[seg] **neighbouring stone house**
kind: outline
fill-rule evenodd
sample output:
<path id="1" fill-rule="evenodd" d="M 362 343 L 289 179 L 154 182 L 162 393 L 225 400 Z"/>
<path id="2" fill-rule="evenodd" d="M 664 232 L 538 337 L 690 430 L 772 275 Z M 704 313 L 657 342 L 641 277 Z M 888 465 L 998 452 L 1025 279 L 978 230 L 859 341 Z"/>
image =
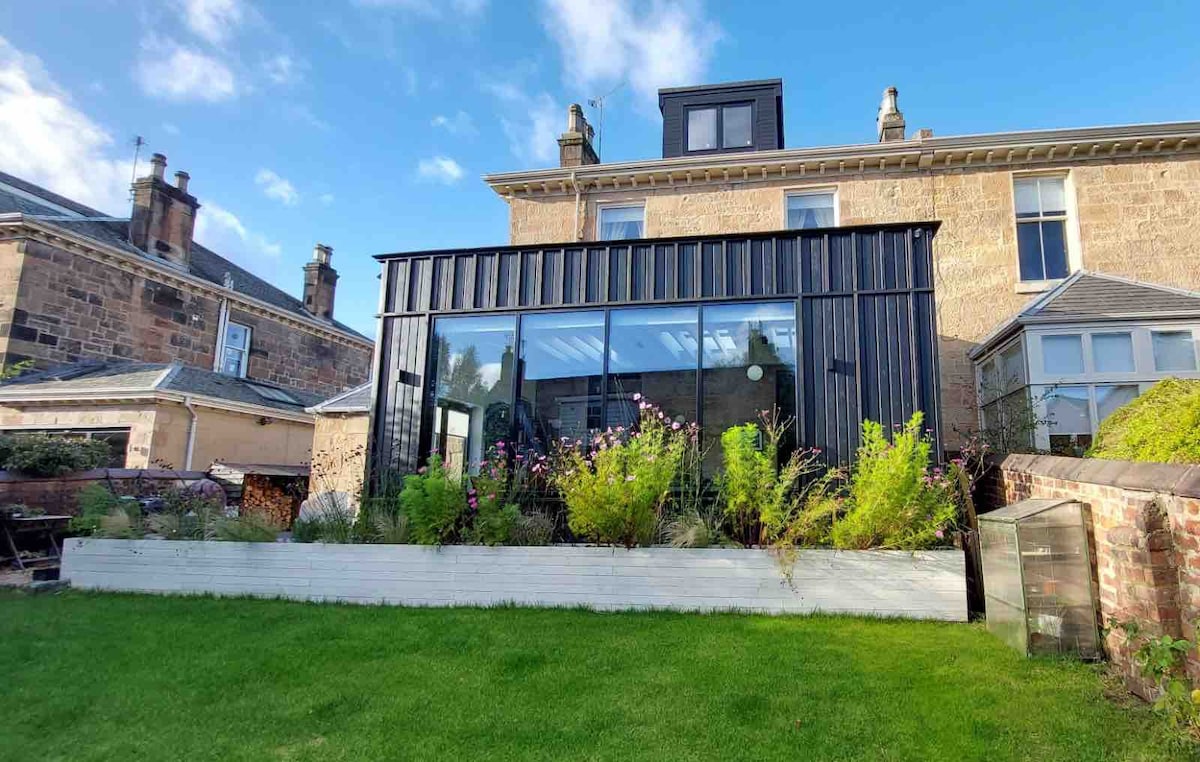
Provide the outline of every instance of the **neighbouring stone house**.
<path id="1" fill-rule="evenodd" d="M 949 450 L 981 426 L 976 348 L 1028 303 L 1083 270 L 1186 291 L 1200 286 L 1200 121 L 939 137 L 926 128 L 909 133 L 893 87 L 884 92 L 868 142 L 822 147 L 785 147 L 780 79 L 661 90 L 663 156 L 604 164 L 592 146 L 593 131 L 579 105 L 571 105 L 556 167 L 490 174 L 484 180 L 510 208 L 508 246 L 382 254 L 384 302 L 372 445 L 381 465 L 412 467 L 434 446 L 451 458 L 474 459 L 484 437 L 508 432 L 520 445 L 548 433 L 577 433 L 625 420 L 621 402 L 634 385 L 613 390 L 612 381 L 636 375 L 643 390 L 657 377 L 687 417 L 726 425 L 746 411 L 726 409 L 765 391 L 799 420 L 803 444 L 852 453 L 855 419 L 892 419 L 912 409 L 926 410 Z M 744 314 L 726 325 L 692 313 L 739 302 Z M 453 377 L 466 355 L 491 392 Z M 624 369 L 617 344 L 628 360 L 631 350 L 657 348 Z M 644 337 L 627 341 L 625 319 L 643 324 Z M 928 358 L 924 335 L 930 325 L 937 331 Z M 1190 326 L 1179 342 L 1195 342 Z"/>
<path id="2" fill-rule="evenodd" d="M 199 372 L 243 384 L 252 397 L 239 401 L 246 409 L 218 408 L 226 420 L 199 438 L 190 467 L 205 468 L 211 458 L 252 462 L 299 463 L 308 459 L 313 421 L 305 406 L 362 383 L 368 377 L 374 342 L 333 318 L 337 274 L 331 264 L 332 248 L 318 244 L 304 269 L 303 296 L 298 299 L 194 241 L 191 234 L 201 205 L 189 190 L 187 172 L 177 172 L 174 186 L 164 179 L 165 156 L 153 155 L 150 175 L 134 181 L 132 215 L 115 218 L 12 176 L 0 172 L 0 362 L 5 366 L 30 359 L 38 369 L 76 370 L 93 379 L 97 370 L 115 374 L 114 363 L 128 363 L 133 374 L 140 366 L 177 367 L 184 376 Z M 132 422 L 115 421 L 113 407 L 96 399 L 37 398 L 31 385 L 6 386 L 0 411 L 0 430 L 88 431 L 118 429 L 129 443 L 128 464 L 137 467 L 158 457 L 184 467 L 182 444 L 154 442 Z M 174 437 L 190 418 L 186 413 L 156 404 L 127 414 L 144 418 L 163 437 Z M 208 434 L 223 437 L 224 445 L 209 445 Z M 262 418 L 281 421 L 280 425 L 259 426 Z"/>

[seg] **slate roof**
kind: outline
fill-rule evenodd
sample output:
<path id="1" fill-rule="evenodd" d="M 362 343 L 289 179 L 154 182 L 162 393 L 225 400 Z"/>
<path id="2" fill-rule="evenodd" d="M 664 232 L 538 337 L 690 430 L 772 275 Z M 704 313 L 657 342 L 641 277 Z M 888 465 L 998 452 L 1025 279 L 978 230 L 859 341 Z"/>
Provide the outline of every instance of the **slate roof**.
<path id="1" fill-rule="evenodd" d="M 1151 320 L 1157 317 L 1200 317 L 1200 293 L 1080 269 L 1050 290 L 1033 299 L 1014 317 L 1004 322 L 968 353 L 973 358 L 979 357 L 1017 332 L 1022 326 L 1030 324 L 1063 323 L 1120 320 Z"/>
<path id="2" fill-rule="evenodd" d="M 80 362 L 27 374 L 0 384 L 0 399 L 11 401 L 21 400 L 26 393 L 66 393 L 143 392 L 166 391 L 198 395 L 245 404 L 257 405 L 292 412 L 301 412 L 322 400 L 321 395 L 290 389 L 284 389 L 253 379 L 240 379 L 215 372 L 169 363 L 111 362 Z M 282 392 L 296 400 L 295 404 L 268 397 L 255 390 L 255 385 Z"/>
<path id="3" fill-rule="evenodd" d="M 309 408 L 309 412 L 320 414 L 333 413 L 368 413 L 370 408 L 372 384 L 369 382 L 341 393 Z"/>
<path id="4" fill-rule="evenodd" d="M 114 218 L 14 176 L 0 171 L 0 214 L 16 212 L 37 218 L 41 223 L 83 236 L 138 256 L 148 256 L 129 241 L 129 218 Z M 309 318 L 314 318 L 304 307 L 302 301 L 198 243 L 193 242 L 189 267 L 190 274 L 219 286 L 224 286 L 226 272 L 231 275 L 235 291 L 283 310 Z M 331 320 L 332 327 L 365 341 L 371 340 L 340 321 Z M 6 185 L 63 208 L 57 209 L 5 189 Z"/>

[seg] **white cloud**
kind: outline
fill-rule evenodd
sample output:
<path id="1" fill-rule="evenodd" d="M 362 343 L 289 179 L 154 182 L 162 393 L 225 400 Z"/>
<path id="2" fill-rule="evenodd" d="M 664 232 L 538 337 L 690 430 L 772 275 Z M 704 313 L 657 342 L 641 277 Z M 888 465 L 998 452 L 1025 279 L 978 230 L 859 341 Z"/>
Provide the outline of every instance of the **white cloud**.
<path id="1" fill-rule="evenodd" d="M 441 128 L 454 135 L 473 135 L 477 133 L 477 130 L 470 115 L 463 111 L 459 110 L 453 116 L 437 115 L 431 120 L 431 126 Z"/>
<path id="2" fill-rule="evenodd" d="M 143 41 L 141 54 L 135 69 L 135 78 L 145 94 L 166 100 L 216 102 L 236 97 L 238 90 L 233 72 L 226 64 L 195 49 L 184 47 L 171 40 L 161 40 L 151 37 Z"/>
<path id="3" fill-rule="evenodd" d="M 231 38 L 246 16 L 245 9 L 240 0 L 185 0 L 181 9 L 185 20 L 192 32 L 213 45 L 221 45 Z"/>
<path id="4" fill-rule="evenodd" d="M 296 205 L 300 199 L 299 195 L 292 183 L 271 170 L 264 168 L 259 170 L 255 177 L 255 183 L 262 189 L 264 194 L 269 198 L 279 201 L 285 205 L 290 206 Z"/>
<path id="5" fill-rule="evenodd" d="M 289 85 L 301 81 L 300 64 L 289 55 L 281 53 L 269 58 L 264 61 L 263 66 L 264 73 L 271 82 L 280 85 Z"/>
<path id="6" fill-rule="evenodd" d="M 598 90 L 628 81 L 643 108 L 654 110 L 658 88 L 702 83 L 714 45 L 722 37 L 719 28 L 707 18 L 697 0 L 652 0 L 646 3 L 632 0 L 586 3 L 575 0 L 543 0 L 547 11 L 543 23 L 548 33 L 558 44 L 565 64 L 564 70 L 575 79 L 571 84 Z"/>
<path id="7" fill-rule="evenodd" d="M 335 199 L 334 195 L 331 193 L 324 193 L 318 196 L 318 200 L 322 205 L 327 206 L 331 205 Z"/>
<path id="8" fill-rule="evenodd" d="M 167 134 L 173 136 L 178 136 L 180 133 L 180 128 L 172 122 L 163 122 L 161 126 L 163 131 Z"/>
<path id="9" fill-rule="evenodd" d="M 6 171 L 109 214 L 128 214 L 130 204 L 128 194 L 132 168 L 133 146 L 118 145 L 109 133 L 76 107 L 68 94 L 53 81 L 37 56 L 23 54 L 0 36 L 0 166 Z"/>
<path id="10" fill-rule="evenodd" d="M 417 167 L 418 175 L 423 178 L 449 185 L 455 183 L 464 176 L 464 170 L 455 160 L 444 156 L 437 156 L 420 160 Z"/>
<path id="11" fill-rule="evenodd" d="M 557 138 L 561 128 L 566 127 L 566 109 L 562 107 L 546 92 L 530 95 L 513 82 L 493 82 L 484 85 L 484 89 L 501 101 L 500 114 L 501 127 L 509 142 L 511 152 L 524 163 L 552 164 L 558 157 Z"/>
<path id="12" fill-rule="evenodd" d="M 302 104 L 296 103 L 284 103 L 280 106 L 282 115 L 289 120 L 293 122 L 298 122 L 323 132 L 331 130 L 331 125 L 316 114 L 308 107 Z"/>
<path id="13" fill-rule="evenodd" d="M 282 246 L 259 233 L 249 230 L 235 214 L 213 202 L 209 201 L 204 203 L 196 218 L 195 239 L 207 247 L 249 268 L 262 272 L 262 259 L 278 260 L 282 252 Z"/>

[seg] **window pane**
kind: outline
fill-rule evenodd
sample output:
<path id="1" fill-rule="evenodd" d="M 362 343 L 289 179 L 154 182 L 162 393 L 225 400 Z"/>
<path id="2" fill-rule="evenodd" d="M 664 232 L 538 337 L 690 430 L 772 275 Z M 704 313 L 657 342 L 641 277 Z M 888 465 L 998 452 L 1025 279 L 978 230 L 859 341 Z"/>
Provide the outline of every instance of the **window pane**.
<path id="1" fill-rule="evenodd" d="M 1036 179 L 1019 179 L 1014 181 L 1014 190 L 1016 213 L 1018 217 L 1036 217 L 1039 212 L 1038 192 Z"/>
<path id="2" fill-rule="evenodd" d="M 834 212 L 835 194 L 831 193 L 794 194 L 787 197 L 787 205 L 788 225 L 789 229 L 801 229 L 831 227 L 835 225 L 835 216 Z"/>
<path id="3" fill-rule="evenodd" d="M 697 322 L 698 313 L 694 307 L 613 310 L 610 314 L 609 377 L 606 426 L 632 426 L 638 420 L 638 404 L 632 397 L 638 393 L 661 408 L 674 419 L 689 422 L 694 421 L 696 414 Z"/>
<path id="4" fill-rule="evenodd" d="M 752 145 L 752 107 L 748 105 L 724 107 L 722 115 L 723 148 L 731 148 L 748 147 Z"/>
<path id="5" fill-rule="evenodd" d="M 1006 392 L 1026 384 L 1022 347 L 1019 342 L 1003 350 L 999 358 L 1000 386 L 1002 390 Z"/>
<path id="6" fill-rule="evenodd" d="M 644 206 L 628 206 L 626 207 L 600 207 L 600 240 L 621 240 L 643 238 Z"/>
<path id="7" fill-rule="evenodd" d="M 1038 178 L 1038 185 L 1040 193 L 1040 206 L 1042 215 L 1066 215 L 1065 181 L 1063 177 L 1056 178 Z"/>
<path id="8" fill-rule="evenodd" d="M 586 439 L 600 428 L 601 388 L 603 368 L 604 312 L 595 311 L 528 315 L 521 318 L 521 392 L 517 408 L 518 444 L 545 453 L 552 443 L 563 437 L 571 439 Z"/>
<path id="9" fill-rule="evenodd" d="M 1070 335 L 1047 335 L 1042 337 L 1041 344 L 1043 359 L 1043 369 L 1046 374 L 1053 375 L 1068 375 L 1083 374 L 1084 368 L 1081 335 Z"/>
<path id="10" fill-rule="evenodd" d="M 1091 336 L 1094 370 L 1098 373 L 1110 373 L 1133 372 L 1135 368 L 1132 339 L 1131 334 L 1126 332 L 1119 333 L 1098 333 Z"/>
<path id="11" fill-rule="evenodd" d="M 1097 413 L 1098 418 L 1101 422 L 1119 407 L 1132 401 L 1139 395 L 1138 385 L 1114 385 L 1112 386 L 1095 386 Z"/>
<path id="12" fill-rule="evenodd" d="M 1046 399 L 1049 430 L 1053 434 L 1090 434 L 1092 430 L 1089 411 L 1087 386 L 1061 386 L 1051 390 Z"/>
<path id="13" fill-rule="evenodd" d="M 1036 281 L 1045 279 L 1042 257 L 1040 232 L 1038 222 L 1019 223 L 1017 227 L 1020 279 L 1024 281 Z"/>
<path id="14" fill-rule="evenodd" d="M 796 329 L 795 310 L 793 303 L 764 303 L 760 304 L 730 304 L 703 308 L 703 396 L 702 417 L 707 441 L 716 442 L 723 431 L 732 426 L 757 421 L 760 411 L 776 409 L 782 419 L 795 418 L 795 376 Z M 720 463 L 719 447 L 712 447 L 705 461 L 706 470 L 712 472 Z"/>
<path id="15" fill-rule="evenodd" d="M 516 318 L 511 316 L 439 318 L 434 324 L 434 442 L 442 456 L 450 473 L 461 475 L 465 469 L 476 470 L 489 444 L 509 437 Z"/>
<path id="16" fill-rule="evenodd" d="M 688 150 L 691 151 L 716 149 L 717 145 L 716 140 L 716 108 L 708 109 L 695 109 L 688 112 L 687 130 L 688 134 Z"/>
<path id="17" fill-rule="evenodd" d="M 1044 265 L 1045 279 L 1051 279 L 1065 278 L 1069 274 L 1065 237 L 1065 223 L 1061 220 L 1040 223 L 1042 243 L 1042 253 Z"/>
<path id="18" fill-rule="evenodd" d="M 228 323 L 226 329 L 226 345 L 240 349 L 245 349 L 249 334 L 248 329 L 244 326 L 234 323 Z"/>
<path id="19" fill-rule="evenodd" d="M 1052 434 L 1049 438 L 1050 450 L 1051 454 L 1070 457 L 1082 457 L 1092 443 L 1092 436 L 1088 434 Z"/>
<path id="20" fill-rule="evenodd" d="M 1184 331 L 1151 331 L 1152 344 L 1155 367 L 1156 371 L 1196 371 L 1196 359 L 1192 331 Z"/>
<path id="21" fill-rule="evenodd" d="M 238 376 L 242 376 L 242 362 L 243 354 L 241 350 L 228 347 L 223 350 L 221 372 L 227 375 Z"/>

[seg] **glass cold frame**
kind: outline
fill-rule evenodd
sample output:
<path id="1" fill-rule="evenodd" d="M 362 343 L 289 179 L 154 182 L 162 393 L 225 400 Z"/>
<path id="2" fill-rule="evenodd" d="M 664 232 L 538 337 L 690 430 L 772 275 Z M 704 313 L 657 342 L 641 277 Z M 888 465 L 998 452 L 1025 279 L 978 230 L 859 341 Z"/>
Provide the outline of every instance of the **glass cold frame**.
<path id="1" fill-rule="evenodd" d="M 610 311 L 609 344 L 609 383 L 605 425 L 612 427 L 633 425 L 639 417 L 638 403 L 632 397 L 640 393 L 674 420 L 692 422 L 696 414 L 696 389 L 698 309 L 691 307 L 632 308 Z"/>
<path id="2" fill-rule="evenodd" d="M 507 440 L 510 435 L 516 317 L 511 315 L 440 318 L 435 321 L 433 343 L 434 362 L 433 443 L 442 455 L 448 472 L 458 475 L 477 468 L 488 446 L 499 440 Z"/>
<path id="3" fill-rule="evenodd" d="M 546 454 L 554 442 L 564 437 L 573 440 L 585 440 L 601 427 L 601 391 L 604 357 L 604 313 L 600 311 L 527 314 L 521 318 L 520 392 L 517 408 L 517 445 Z"/>

